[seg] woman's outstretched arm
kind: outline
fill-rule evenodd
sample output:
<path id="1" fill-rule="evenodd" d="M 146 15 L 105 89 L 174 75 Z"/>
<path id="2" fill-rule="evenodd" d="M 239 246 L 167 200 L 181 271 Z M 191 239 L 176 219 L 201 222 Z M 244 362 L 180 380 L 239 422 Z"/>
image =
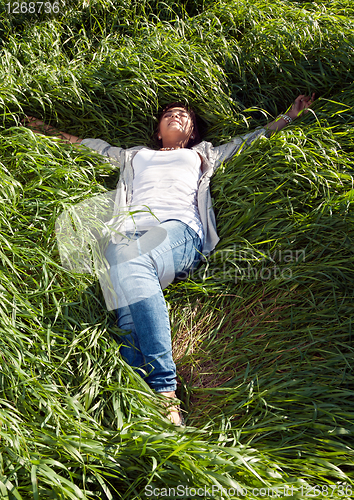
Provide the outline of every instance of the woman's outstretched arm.
<path id="1" fill-rule="evenodd" d="M 240 136 L 236 136 L 229 142 L 216 147 L 212 146 L 212 144 L 204 142 L 199 146 L 199 150 L 202 155 L 203 156 L 208 159 L 213 166 L 214 173 L 222 163 L 242 151 L 253 143 L 258 137 L 266 135 L 267 136 L 282 129 L 291 122 L 303 113 L 307 113 L 309 108 L 314 100 L 315 95 L 313 92 L 312 96 L 301 95 L 296 98 L 293 104 L 287 113 L 278 117 L 263 128 L 259 127 L 253 132 Z M 198 149 L 198 148 L 198 145 L 194 147 Z"/>
<path id="2" fill-rule="evenodd" d="M 25 126 L 30 127 L 35 133 L 42 134 L 48 134 L 52 136 L 56 137 L 66 143 L 76 144 L 80 144 L 82 140 L 81 138 L 59 131 L 55 128 L 34 117 L 27 116 L 20 122 Z"/>
<path id="3" fill-rule="evenodd" d="M 312 96 L 299 95 L 295 100 L 291 108 L 286 114 L 280 115 L 272 122 L 267 125 L 265 129 L 271 130 L 275 132 L 280 130 L 290 123 L 302 114 L 308 112 L 307 108 L 309 108 L 313 102 L 315 98 L 315 93 L 313 93 Z M 289 121 L 286 117 L 290 117 Z"/>

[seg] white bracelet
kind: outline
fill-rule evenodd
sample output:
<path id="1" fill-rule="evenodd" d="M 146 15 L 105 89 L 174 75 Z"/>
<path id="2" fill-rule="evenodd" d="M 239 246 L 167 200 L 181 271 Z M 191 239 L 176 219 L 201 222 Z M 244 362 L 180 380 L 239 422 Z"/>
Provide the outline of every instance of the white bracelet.
<path id="1" fill-rule="evenodd" d="M 289 116 L 285 114 L 281 114 L 277 117 L 280 118 L 282 118 L 289 124 L 294 120 Z"/>

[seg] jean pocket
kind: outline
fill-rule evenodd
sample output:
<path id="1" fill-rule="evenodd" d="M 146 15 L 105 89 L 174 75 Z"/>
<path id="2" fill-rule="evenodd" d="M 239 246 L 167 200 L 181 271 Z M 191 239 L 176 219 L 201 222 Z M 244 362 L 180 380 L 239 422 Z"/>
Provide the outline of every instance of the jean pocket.
<path id="1" fill-rule="evenodd" d="M 186 244 L 186 251 L 189 246 L 188 257 L 185 255 L 184 263 L 179 270 L 175 274 L 175 280 L 179 281 L 187 279 L 190 275 L 198 266 L 201 260 L 202 256 L 201 252 L 202 248 L 201 240 L 199 236 L 195 234 L 195 237 L 190 241 L 188 246 Z"/>

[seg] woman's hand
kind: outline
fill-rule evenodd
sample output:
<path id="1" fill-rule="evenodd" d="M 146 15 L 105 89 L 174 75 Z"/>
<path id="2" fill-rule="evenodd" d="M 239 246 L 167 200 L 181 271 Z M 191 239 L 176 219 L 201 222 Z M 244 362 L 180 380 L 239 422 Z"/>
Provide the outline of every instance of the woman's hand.
<path id="1" fill-rule="evenodd" d="M 30 128 L 36 133 L 42 133 L 42 134 L 51 130 L 54 130 L 54 128 L 46 124 L 42 121 L 34 117 L 30 116 L 25 116 L 21 122 L 22 125 Z"/>
<path id="2" fill-rule="evenodd" d="M 80 144 L 82 140 L 81 138 L 57 130 L 56 128 L 46 124 L 42 121 L 34 117 L 30 116 L 26 116 L 22 121 L 21 119 L 21 124 L 30 128 L 36 133 L 43 134 L 48 133 L 55 136 L 60 139 L 65 143 Z"/>
<path id="3" fill-rule="evenodd" d="M 267 129 L 275 132 L 280 130 L 286 126 L 290 122 L 298 117 L 303 113 L 307 113 L 309 108 L 314 101 L 315 97 L 315 93 L 313 93 L 312 96 L 299 95 L 295 100 L 290 110 L 284 115 L 279 115 L 273 122 L 269 123 L 266 127 Z M 286 116 L 290 117 L 292 119 L 290 120 L 287 119 Z"/>
<path id="4" fill-rule="evenodd" d="M 295 100 L 291 108 L 286 114 L 292 118 L 293 119 L 295 119 L 303 113 L 307 113 L 308 112 L 308 108 L 311 106 L 315 99 L 315 93 L 313 93 L 312 96 L 299 95 Z"/>

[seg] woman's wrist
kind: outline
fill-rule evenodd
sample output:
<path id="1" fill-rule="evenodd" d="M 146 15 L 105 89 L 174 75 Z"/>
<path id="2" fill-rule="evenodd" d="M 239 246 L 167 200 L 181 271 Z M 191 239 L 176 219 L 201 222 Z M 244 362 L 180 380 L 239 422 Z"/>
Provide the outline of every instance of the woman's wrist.
<path id="1" fill-rule="evenodd" d="M 287 125 L 292 121 L 290 117 L 290 121 L 289 123 L 289 118 L 283 118 L 287 115 L 278 115 L 274 121 L 268 124 L 267 123 L 266 129 L 270 130 L 274 132 L 281 130 L 283 128 Z"/>
<path id="2" fill-rule="evenodd" d="M 283 119 L 286 123 L 287 124 L 291 124 L 293 120 L 293 118 L 288 114 L 282 114 L 278 115 L 278 116 L 276 120 Z"/>
<path id="3" fill-rule="evenodd" d="M 294 110 L 293 111 L 292 109 L 287 112 L 286 111 L 286 115 L 290 117 L 292 119 L 290 120 L 294 120 L 298 117 L 298 113 Z"/>
<path id="4" fill-rule="evenodd" d="M 79 143 L 83 140 L 81 139 L 65 132 L 60 131 L 54 127 L 50 126 L 51 125 L 46 125 L 46 129 L 45 129 L 50 135 L 55 136 L 62 140 L 63 142 L 75 144 Z"/>
<path id="5" fill-rule="evenodd" d="M 82 142 L 82 139 L 76 136 L 63 132 L 59 132 L 58 135 L 59 138 L 64 142 L 74 144 L 78 144 Z"/>

